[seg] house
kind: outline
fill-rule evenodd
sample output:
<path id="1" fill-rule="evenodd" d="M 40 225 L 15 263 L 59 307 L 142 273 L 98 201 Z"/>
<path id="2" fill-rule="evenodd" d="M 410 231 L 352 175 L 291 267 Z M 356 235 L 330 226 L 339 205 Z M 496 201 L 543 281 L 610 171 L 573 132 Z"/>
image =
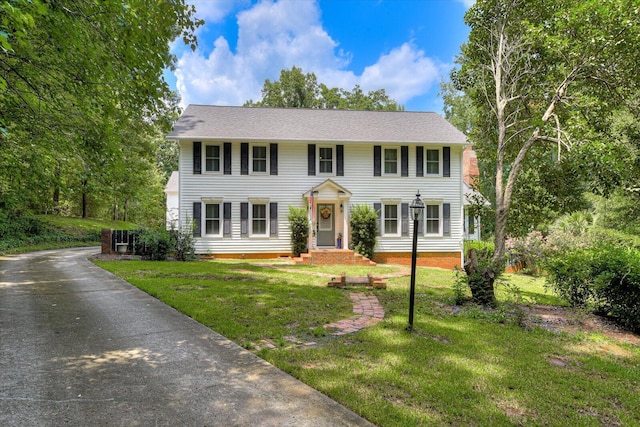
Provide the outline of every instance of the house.
<path id="1" fill-rule="evenodd" d="M 470 207 L 475 203 L 481 203 L 485 205 L 491 205 L 475 188 L 475 181 L 479 174 L 478 162 L 476 154 L 472 147 L 469 146 L 464 149 L 463 156 L 463 164 L 464 204 L 464 238 L 467 240 L 481 240 L 481 228 L 480 224 L 481 218 L 472 214 Z"/>
<path id="2" fill-rule="evenodd" d="M 166 229 L 169 230 L 178 228 L 179 209 L 179 171 L 173 171 L 168 181 L 164 191 L 166 195 Z"/>
<path id="3" fill-rule="evenodd" d="M 252 258 L 286 256 L 290 255 L 289 207 L 306 208 L 310 226 L 309 249 L 348 247 L 350 242 L 349 215 L 353 205 L 368 204 L 377 210 L 379 234 L 374 262 L 411 263 L 412 223 L 409 218 L 409 205 L 419 191 L 426 206 L 418 227 L 418 265 L 451 268 L 462 265 L 464 191 L 463 180 L 463 153 L 467 138 L 437 113 L 260 108 L 189 105 L 167 137 L 179 143 L 179 222 L 182 227 L 193 226 L 197 253 L 219 257 Z"/>

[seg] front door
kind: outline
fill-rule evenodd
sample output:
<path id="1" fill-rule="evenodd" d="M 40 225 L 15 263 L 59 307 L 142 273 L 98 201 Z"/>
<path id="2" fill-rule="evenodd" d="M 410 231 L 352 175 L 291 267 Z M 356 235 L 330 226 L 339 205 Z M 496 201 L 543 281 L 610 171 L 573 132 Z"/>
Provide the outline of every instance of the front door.
<path id="1" fill-rule="evenodd" d="M 317 208 L 318 216 L 317 246 L 327 246 L 334 247 L 335 245 L 335 205 L 333 204 L 318 204 Z"/>

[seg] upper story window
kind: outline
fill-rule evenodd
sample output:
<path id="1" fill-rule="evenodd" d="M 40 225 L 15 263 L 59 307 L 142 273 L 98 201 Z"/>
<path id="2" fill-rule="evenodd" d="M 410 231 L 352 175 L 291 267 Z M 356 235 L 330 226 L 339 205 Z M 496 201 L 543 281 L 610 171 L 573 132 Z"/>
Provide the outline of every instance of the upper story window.
<path id="1" fill-rule="evenodd" d="M 205 235 L 220 235 L 221 233 L 220 203 L 217 203 L 205 204 Z"/>
<path id="2" fill-rule="evenodd" d="M 320 174 L 334 174 L 334 162 L 333 147 L 319 147 L 318 152 L 318 169 Z"/>
<path id="3" fill-rule="evenodd" d="M 221 152 L 219 145 L 205 145 L 205 172 L 220 172 L 220 168 L 221 158 L 220 156 Z"/>
<path id="4" fill-rule="evenodd" d="M 253 145 L 251 150 L 252 158 L 252 172 L 257 173 L 267 173 L 267 145 Z"/>
<path id="5" fill-rule="evenodd" d="M 384 158 L 384 162 L 383 169 L 385 175 L 398 175 L 398 158 L 399 160 L 398 151 L 400 151 L 396 148 L 383 148 Z"/>
<path id="6" fill-rule="evenodd" d="M 440 175 L 440 149 L 426 149 L 425 157 L 426 159 L 426 175 Z"/>

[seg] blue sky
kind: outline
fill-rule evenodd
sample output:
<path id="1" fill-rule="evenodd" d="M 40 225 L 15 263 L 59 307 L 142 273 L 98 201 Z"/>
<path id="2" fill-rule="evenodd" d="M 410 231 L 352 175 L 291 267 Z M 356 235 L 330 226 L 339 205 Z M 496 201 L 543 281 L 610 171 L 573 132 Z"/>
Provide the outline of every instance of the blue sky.
<path id="1" fill-rule="evenodd" d="M 167 71 L 165 77 L 180 92 L 183 107 L 189 104 L 240 105 L 249 99 L 258 100 L 265 79 L 277 80 L 280 70 L 298 66 L 306 73 L 313 72 L 321 83 L 350 90 L 357 84 L 367 91 L 383 88 L 409 111 L 442 111 L 442 102 L 438 97 L 439 81 L 448 75 L 461 45 L 467 40 L 468 30 L 462 19 L 473 0 L 212 0 L 208 1 L 188 1 L 196 6 L 197 16 L 207 23 L 198 30 L 199 46 L 195 53 L 176 42 L 172 51 L 179 57 L 176 72 Z"/>

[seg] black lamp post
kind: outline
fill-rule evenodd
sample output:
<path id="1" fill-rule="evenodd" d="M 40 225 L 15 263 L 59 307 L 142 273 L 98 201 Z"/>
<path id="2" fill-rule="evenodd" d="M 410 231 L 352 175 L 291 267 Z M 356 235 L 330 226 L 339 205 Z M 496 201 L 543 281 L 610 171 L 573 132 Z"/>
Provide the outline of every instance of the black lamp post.
<path id="1" fill-rule="evenodd" d="M 418 224 L 419 219 L 422 217 L 424 208 L 425 208 L 424 204 L 420 198 L 419 189 L 415 198 L 410 205 L 411 215 L 413 219 L 413 235 L 412 258 L 411 272 L 410 293 L 409 320 L 407 330 L 412 332 L 413 326 L 414 303 L 415 297 L 415 280 L 416 272 L 417 250 Z"/>

